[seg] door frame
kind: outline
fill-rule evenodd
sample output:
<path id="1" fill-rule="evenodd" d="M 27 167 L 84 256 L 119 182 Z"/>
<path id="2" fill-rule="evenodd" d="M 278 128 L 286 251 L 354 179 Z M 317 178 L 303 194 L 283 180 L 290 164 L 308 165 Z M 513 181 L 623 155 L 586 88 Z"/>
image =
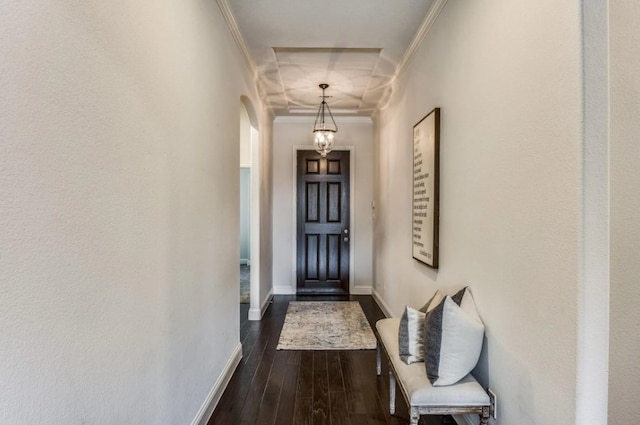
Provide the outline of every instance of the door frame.
<path id="1" fill-rule="evenodd" d="M 349 207 L 350 218 L 349 219 L 350 238 L 349 249 L 349 295 L 358 294 L 354 292 L 355 276 L 355 254 L 356 237 L 355 214 L 354 208 L 355 204 L 355 146 L 338 146 L 333 149 L 335 151 L 349 151 L 350 167 L 349 180 L 350 184 L 349 197 L 350 198 Z M 297 289 L 297 213 L 297 153 L 301 150 L 305 151 L 314 150 L 312 145 L 305 145 L 299 146 L 297 145 L 292 147 L 293 151 L 292 169 L 293 175 L 292 194 L 293 215 L 292 225 L 293 245 L 292 255 L 291 290 L 294 295 Z"/>
<path id="2" fill-rule="evenodd" d="M 270 295 L 268 295 L 264 301 L 261 301 L 261 252 L 260 247 L 262 242 L 260 233 L 261 221 L 261 201 L 260 197 L 261 185 L 261 181 L 260 177 L 262 170 L 260 163 L 262 142 L 261 137 L 260 124 L 251 100 L 246 96 L 242 95 L 239 102 L 249 118 L 249 133 L 250 163 L 244 165 L 249 165 L 250 170 L 250 200 L 249 204 L 250 226 L 250 274 L 250 307 L 248 313 L 248 320 L 253 321 L 260 321 L 269 303 Z"/>

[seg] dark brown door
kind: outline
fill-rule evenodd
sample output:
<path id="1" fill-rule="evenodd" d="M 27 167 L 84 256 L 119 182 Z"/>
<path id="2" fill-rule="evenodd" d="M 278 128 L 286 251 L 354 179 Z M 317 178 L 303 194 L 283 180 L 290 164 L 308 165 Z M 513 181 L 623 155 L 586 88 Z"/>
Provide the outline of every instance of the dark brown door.
<path id="1" fill-rule="evenodd" d="M 297 293 L 344 294 L 349 293 L 349 246 L 351 235 L 349 216 L 349 151 L 332 151 L 324 159 L 316 151 L 298 151 L 297 162 Z"/>

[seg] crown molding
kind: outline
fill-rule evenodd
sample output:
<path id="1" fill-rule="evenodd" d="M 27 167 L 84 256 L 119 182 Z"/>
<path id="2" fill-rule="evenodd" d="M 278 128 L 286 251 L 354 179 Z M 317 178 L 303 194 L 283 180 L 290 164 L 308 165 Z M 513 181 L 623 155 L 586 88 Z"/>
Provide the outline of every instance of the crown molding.
<path id="1" fill-rule="evenodd" d="M 418 47 L 426 37 L 448 0 L 435 0 L 433 4 L 413 38 L 412 41 L 406 50 L 399 64 L 393 77 L 394 80 L 404 71 L 406 64 L 410 61 Z"/>
<path id="2" fill-rule="evenodd" d="M 274 122 L 277 123 L 314 123 L 315 119 L 315 116 L 300 116 L 280 115 L 275 117 Z M 339 123 L 355 122 L 366 123 L 372 123 L 372 118 L 368 116 L 334 116 L 335 121 Z"/>
<path id="3" fill-rule="evenodd" d="M 405 51 L 401 60 L 396 68 L 395 72 L 391 78 L 389 84 L 391 88 L 396 80 L 404 71 L 407 65 L 414 55 L 417 49 L 426 37 L 446 4 L 448 0 L 435 0 L 417 31 L 416 32 L 411 42 Z M 379 109 L 385 109 L 388 105 L 392 96 L 389 95 L 384 105 L 379 105 Z"/>
<path id="4" fill-rule="evenodd" d="M 250 55 L 249 51 L 240 31 L 235 18 L 227 0 L 217 0 L 217 3 L 232 35 L 245 60 L 247 66 L 255 81 L 257 81 L 258 74 L 256 65 Z"/>

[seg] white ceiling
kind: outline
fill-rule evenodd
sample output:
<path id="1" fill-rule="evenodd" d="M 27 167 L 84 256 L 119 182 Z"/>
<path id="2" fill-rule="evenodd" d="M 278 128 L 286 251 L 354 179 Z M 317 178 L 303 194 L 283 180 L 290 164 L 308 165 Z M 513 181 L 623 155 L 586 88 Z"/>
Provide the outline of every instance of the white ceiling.
<path id="1" fill-rule="evenodd" d="M 406 61 L 421 34 L 435 17 L 445 2 L 441 0 L 328 0 L 321 1 L 297 0 L 217 0 L 236 39 L 245 54 L 249 63 L 256 71 L 263 100 L 279 115 L 314 114 L 320 102 L 320 83 L 328 83 L 327 95 L 334 96 L 326 100 L 334 114 L 369 115 L 387 100 L 390 94 L 393 80 L 398 70 Z"/>

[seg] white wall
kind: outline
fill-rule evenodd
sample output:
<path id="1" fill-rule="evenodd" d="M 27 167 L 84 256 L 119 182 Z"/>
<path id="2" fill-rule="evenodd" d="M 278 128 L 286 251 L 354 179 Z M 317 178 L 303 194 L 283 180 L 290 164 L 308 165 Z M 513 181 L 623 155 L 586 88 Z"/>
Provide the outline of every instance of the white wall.
<path id="1" fill-rule="evenodd" d="M 640 29 L 637 24 L 640 20 L 640 4 L 633 0 L 610 1 L 611 91 L 611 293 L 611 307 L 609 407 L 609 424 L 627 424 L 640 422 L 638 389 L 640 385 L 640 364 L 637 359 L 640 348 L 640 295 L 639 285 L 640 267 L 640 223 L 638 216 L 640 209 L 640 174 L 637 167 L 640 162 L 640 71 Z"/>
<path id="2" fill-rule="evenodd" d="M 255 99 L 254 86 L 215 2 L 187 1 L 145 2 L 104 2 L 94 0 L 38 3 L 3 2 L 0 14 L 0 92 L 0 321 L 0 383 L 0 424 L 191 424 L 239 346 L 238 268 L 229 266 L 238 262 L 238 228 L 239 100 L 242 93 Z"/>
<path id="3" fill-rule="evenodd" d="M 251 167 L 251 122 L 247 111 L 244 105 L 242 103 L 240 106 L 240 154 L 240 167 Z"/>
<path id="4" fill-rule="evenodd" d="M 485 347 L 475 374 L 483 385 L 493 388 L 499 399 L 499 424 L 530 424 L 575 423 L 576 411 L 577 292 L 580 284 L 582 191 L 582 101 L 581 2 L 533 2 L 498 0 L 492 1 L 450 1 L 396 84 L 390 105 L 376 117 L 376 195 L 378 217 L 375 226 L 375 293 L 395 316 L 400 315 L 405 304 L 419 306 L 438 288 L 450 293 L 465 285 L 471 285 L 486 328 Z M 435 271 L 411 258 L 412 126 L 435 107 L 442 107 L 441 142 L 440 269 Z"/>
<path id="5" fill-rule="evenodd" d="M 273 124 L 273 116 L 271 112 L 265 109 L 261 115 L 261 122 L 259 135 L 255 129 L 251 130 L 252 150 L 256 145 L 253 141 L 258 139 L 259 172 L 252 168 L 252 189 L 257 186 L 260 209 L 259 223 L 252 223 L 252 237 L 255 237 L 254 227 L 258 228 L 259 237 L 258 254 L 251 253 L 253 267 L 251 273 L 251 308 L 249 312 L 249 320 L 259 320 L 267 309 L 273 294 L 272 271 L 273 260 L 272 253 L 272 198 L 273 148 L 272 144 Z M 254 290 L 256 278 L 259 282 L 259 291 Z M 257 271 L 255 266 L 257 256 L 259 267 Z M 255 199 L 252 193 L 252 201 Z M 259 273 L 259 277 L 255 273 Z"/>
<path id="6" fill-rule="evenodd" d="M 294 252 L 296 243 L 296 236 L 293 227 L 296 221 L 293 193 L 295 183 L 294 146 L 308 146 L 312 150 L 312 137 L 313 117 L 278 117 L 274 123 L 273 138 L 274 142 L 273 153 L 273 284 L 276 293 L 296 293 Z M 351 266 L 354 272 L 354 280 L 351 284 L 351 293 L 370 293 L 372 282 L 372 218 L 371 203 L 373 199 L 373 128 L 370 118 L 345 118 L 335 117 L 339 128 L 336 145 L 354 147 L 353 155 L 355 160 L 354 171 L 355 196 L 352 200 L 353 221 L 355 227 L 351 229 L 354 258 Z"/>

